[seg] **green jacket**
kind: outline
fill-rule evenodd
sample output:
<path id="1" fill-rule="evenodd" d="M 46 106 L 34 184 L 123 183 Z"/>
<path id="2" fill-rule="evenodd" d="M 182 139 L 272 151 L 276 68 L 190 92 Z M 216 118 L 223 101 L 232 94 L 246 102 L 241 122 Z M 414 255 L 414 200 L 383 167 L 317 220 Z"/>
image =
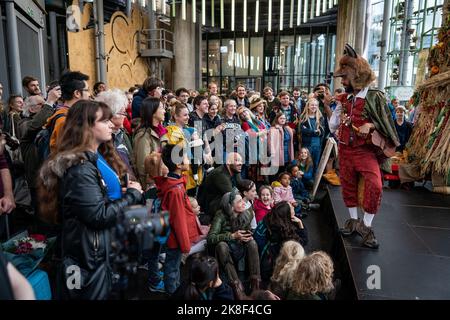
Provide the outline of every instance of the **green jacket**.
<path id="1" fill-rule="evenodd" d="M 161 146 L 160 138 L 159 137 L 154 130 L 141 128 L 136 133 L 133 140 L 133 151 L 135 168 L 139 176 L 139 180 L 144 189 L 148 182 L 147 175 L 145 172 L 145 167 L 144 165 L 146 156 L 147 156 L 153 152 L 160 152 Z"/>
<path id="2" fill-rule="evenodd" d="M 52 116 L 56 109 L 46 103 L 37 114 L 32 115 L 28 118 L 21 119 L 18 124 L 19 130 L 21 132 L 20 143 L 20 148 L 25 169 L 25 176 L 30 188 L 36 188 L 35 180 L 39 173 L 39 170 L 42 163 L 39 157 L 36 145 L 34 143 L 35 137 L 46 123 L 48 118 Z"/>
<path id="3" fill-rule="evenodd" d="M 231 224 L 230 217 L 221 210 L 219 210 L 215 215 L 211 225 L 210 231 L 209 232 L 207 238 L 208 245 L 214 246 L 223 241 L 228 242 L 232 240 L 231 234 L 232 234 Z M 251 221 L 253 217 L 249 216 L 253 214 L 252 211 L 246 210 L 243 214 L 249 215 L 248 219 L 249 223 L 241 228 L 243 230 L 251 230 Z"/>

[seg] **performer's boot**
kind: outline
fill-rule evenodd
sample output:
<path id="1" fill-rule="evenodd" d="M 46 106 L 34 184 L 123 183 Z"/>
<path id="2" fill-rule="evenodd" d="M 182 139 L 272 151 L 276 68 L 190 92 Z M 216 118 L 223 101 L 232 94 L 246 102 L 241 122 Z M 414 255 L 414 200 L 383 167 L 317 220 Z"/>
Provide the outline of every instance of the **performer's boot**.
<path id="1" fill-rule="evenodd" d="M 344 226 L 345 227 L 340 229 L 340 234 L 341 232 L 342 236 L 347 237 L 354 235 L 357 230 L 357 227 L 360 223 L 360 219 L 353 219 L 351 218 L 347 220 L 346 221 Z"/>
<path id="2" fill-rule="evenodd" d="M 372 228 L 370 227 L 365 226 L 364 222 L 360 221 L 357 226 L 357 230 L 356 230 L 358 233 L 363 239 L 362 245 L 373 249 L 378 249 L 379 245 L 379 244 L 375 236 Z"/>

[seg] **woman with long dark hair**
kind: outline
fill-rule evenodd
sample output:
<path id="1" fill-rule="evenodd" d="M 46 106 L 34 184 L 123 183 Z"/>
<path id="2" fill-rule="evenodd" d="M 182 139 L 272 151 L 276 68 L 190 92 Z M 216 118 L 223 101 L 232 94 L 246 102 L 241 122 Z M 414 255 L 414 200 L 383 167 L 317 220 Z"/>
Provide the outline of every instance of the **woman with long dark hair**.
<path id="1" fill-rule="evenodd" d="M 162 102 L 157 98 L 149 97 L 143 100 L 140 111 L 141 113 L 141 122 L 135 133 L 133 144 L 133 149 L 136 167 L 142 187 L 152 195 L 151 198 L 156 198 L 156 189 L 154 183 L 153 178 L 148 175 L 145 170 L 145 158 L 153 152 L 160 153 L 162 148 L 161 143 L 161 138 L 167 131 L 162 124 L 164 120 L 165 110 Z M 151 189 L 155 192 L 150 192 Z M 161 174 L 156 174 L 157 176 Z"/>
<path id="2" fill-rule="evenodd" d="M 112 201 L 108 197 L 104 181 L 97 167 L 98 150 L 111 150 L 111 156 L 106 152 L 102 153 L 105 160 L 112 158 L 120 160 L 113 147 L 108 148 L 105 144 L 110 142 L 112 135 L 111 111 L 106 105 L 91 101 L 81 100 L 73 105 L 68 112 L 63 132 L 58 139 L 57 150 L 42 167 L 38 178 L 40 213 L 46 221 L 60 224 L 61 230 L 57 240 L 59 255 L 62 260 L 57 280 L 59 299 L 107 299 L 110 293 L 112 284 L 111 275 L 111 267 L 109 263 L 109 252 L 111 248 L 110 229 L 115 226 L 125 207 L 142 202 L 142 190 L 138 182 L 129 182 L 127 190 L 121 199 Z M 78 287 L 68 287 L 68 278 L 75 271 L 79 272 L 81 279 Z M 118 162 L 112 161 L 111 166 Z"/>
<path id="3" fill-rule="evenodd" d="M 294 208 L 291 204 L 285 201 L 283 201 L 276 204 L 268 214 L 262 220 L 267 229 L 266 238 L 270 245 L 269 248 L 270 252 L 266 257 L 270 258 L 270 263 L 266 263 L 262 259 L 261 262 L 266 267 L 262 269 L 262 277 L 265 278 L 272 273 L 276 258 L 278 256 L 282 246 L 285 241 L 292 240 L 299 242 L 302 246 L 306 246 L 308 242 L 307 230 L 301 219 L 296 216 Z"/>

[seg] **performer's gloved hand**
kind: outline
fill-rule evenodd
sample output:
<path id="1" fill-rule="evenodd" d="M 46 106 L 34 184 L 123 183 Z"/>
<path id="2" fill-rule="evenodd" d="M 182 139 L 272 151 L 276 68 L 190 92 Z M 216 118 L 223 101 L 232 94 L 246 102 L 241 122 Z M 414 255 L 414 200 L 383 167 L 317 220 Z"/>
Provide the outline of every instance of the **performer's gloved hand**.
<path id="1" fill-rule="evenodd" d="M 375 128 L 375 126 L 371 123 L 367 123 L 362 126 L 359 127 L 358 134 L 364 137 L 365 137 L 369 134 L 371 130 Z"/>

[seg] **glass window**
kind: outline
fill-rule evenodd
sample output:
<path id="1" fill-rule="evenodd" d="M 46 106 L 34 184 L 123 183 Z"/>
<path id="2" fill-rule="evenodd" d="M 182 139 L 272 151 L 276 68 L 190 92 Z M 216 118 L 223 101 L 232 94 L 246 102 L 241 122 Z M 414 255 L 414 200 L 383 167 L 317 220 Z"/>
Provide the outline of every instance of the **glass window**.
<path id="1" fill-rule="evenodd" d="M 378 42 L 381 41 L 383 19 L 384 1 L 378 1 L 372 4 L 372 21 L 369 30 L 368 58 L 369 63 L 376 74 L 378 76 L 380 56 L 380 47 L 378 46 Z"/>
<path id="2" fill-rule="evenodd" d="M 325 37 L 324 33 L 319 35 L 313 35 L 313 40 L 311 44 L 312 45 L 311 68 L 311 85 L 314 86 L 318 83 L 325 81 L 327 73 L 326 68 L 326 58 Z"/>
<path id="3" fill-rule="evenodd" d="M 280 38 L 280 62 L 279 66 L 280 82 L 280 90 L 288 90 L 288 91 L 292 89 L 293 77 L 294 70 L 295 50 L 294 36 L 285 36 Z"/>
<path id="4" fill-rule="evenodd" d="M 220 72 L 220 41 L 218 40 L 209 40 L 208 47 L 209 51 L 208 52 L 208 60 L 209 76 L 211 77 L 215 76 L 219 76 Z"/>
<path id="5" fill-rule="evenodd" d="M 248 38 L 237 38 L 236 41 L 235 63 L 236 69 L 236 76 L 248 76 L 248 67 L 249 63 L 248 50 Z"/>
<path id="6" fill-rule="evenodd" d="M 220 47 L 220 51 L 222 54 L 222 59 L 221 63 L 222 67 L 222 75 L 225 76 L 234 76 L 234 62 L 235 54 L 234 56 L 235 48 L 235 44 L 234 39 L 222 39 L 222 46 Z"/>
<path id="7" fill-rule="evenodd" d="M 273 74 L 278 72 L 279 60 L 279 48 L 278 37 L 273 33 L 269 33 L 271 34 L 267 34 L 265 39 L 264 46 L 265 65 L 265 69 L 264 70 L 266 74 Z"/>
<path id="8" fill-rule="evenodd" d="M 279 72 L 281 75 L 285 75 L 292 74 L 294 70 L 293 69 L 293 64 L 295 55 L 294 40 L 294 36 L 284 36 L 286 37 L 281 37 L 280 42 L 280 61 Z"/>
<path id="9" fill-rule="evenodd" d="M 309 72 L 309 53 L 310 45 L 309 36 L 297 36 L 297 39 L 294 60 L 294 71 L 295 75 L 306 76 Z"/>
<path id="10" fill-rule="evenodd" d="M 250 66 L 250 75 L 253 76 L 260 76 L 262 75 L 263 67 L 263 38 L 261 37 L 256 37 L 258 38 L 253 37 L 252 39 L 251 37 L 250 56 L 249 62 Z"/>

